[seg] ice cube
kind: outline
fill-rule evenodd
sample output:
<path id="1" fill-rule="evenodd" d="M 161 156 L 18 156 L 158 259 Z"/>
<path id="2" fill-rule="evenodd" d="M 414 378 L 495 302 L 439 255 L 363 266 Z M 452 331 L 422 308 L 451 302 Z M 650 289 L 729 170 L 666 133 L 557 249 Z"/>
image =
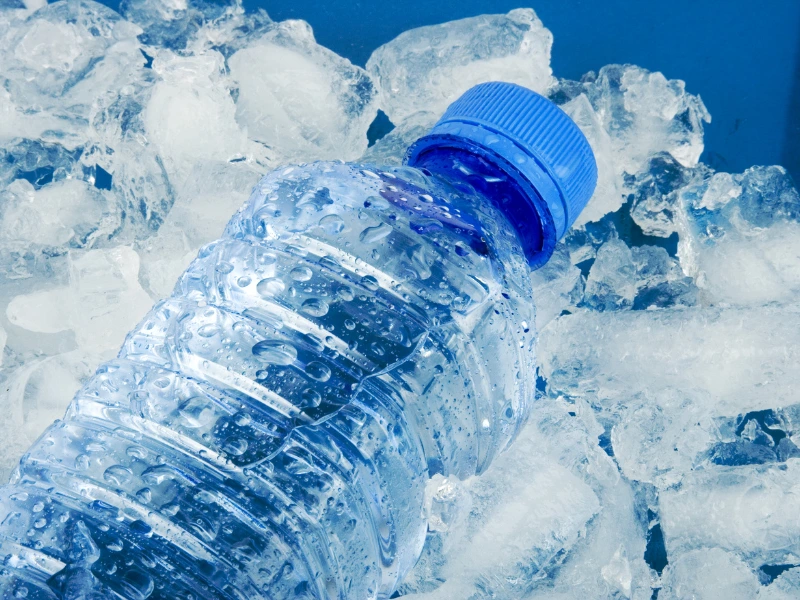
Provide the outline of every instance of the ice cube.
<path id="1" fill-rule="evenodd" d="M 662 73 L 653 73 L 633 65 L 609 65 L 601 69 L 598 74 L 590 73 L 580 82 L 562 80 L 550 90 L 550 97 L 572 116 L 585 133 L 596 155 L 598 166 L 598 185 L 592 200 L 579 218 L 578 225 L 597 220 L 605 214 L 616 210 L 622 205 L 625 195 L 632 191 L 626 183 L 626 177 L 647 171 L 649 161 L 658 153 L 667 153 L 684 167 L 692 167 L 696 165 L 703 150 L 703 122 L 710 122 L 710 116 L 701 99 L 686 92 L 684 82 L 679 80 L 667 80 Z"/>
<path id="2" fill-rule="evenodd" d="M 681 486 L 662 491 L 660 497 L 662 523 L 668 555 L 676 556 L 685 552 L 707 548 L 717 548 L 735 553 L 754 569 L 766 564 L 795 564 L 800 554 L 800 523 L 796 517 L 800 508 L 800 465 L 794 460 L 778 465 L 744 465 L 729 467 L 718 466 L 688 473 L 684 478 Z"/>
<path id="3" fill-rule="evenodd" d="M 130 329 L 141 319 L 152 304 L 152 300 L 138 283 L 139 257 L 131 247 L 121 246 L 111 249 L 78 252 L 70 256 L 70 283 L 68 287 L 59 287 L 17 296 L 9 303 L 6 312 L 9 322 L 17 327 L 31 332 L 54 333 L 68 329 L 73 331 L 79 348 L 87 354 L 95 354 L 108 358 L 114 355 Z"/>
<path id="4" fill-rule="evenodd" d="M 684 270 L 695 278 L 710 302 L 740 305 L 758 305 L 773 302 L 791 302 L 800 290 L 800 194 L 794 189 L 791 179 L 782 167 L 754 167 L 739 175 L 719 173 L 680 190 L 681 216 L 677 225 L 680 236 L 679 254 Z"/>
<path id="5" fill-rule="evenodd" d="M 655 392 L 670 388 L 701 391 L 710 394 L 716 414 L 737 415 L 750 411 L 788 406 L 795 403 L 794 391 L 800 383 L 800 374 L 793 363 L 800 346 L 800 312 L 793 306 L 724 310 L 708 308 L 688 308 L 683 310 L 631 311 L 606 313 L 582 312 L 562 317 L 551 323 L 540 335 L 539 365 L 550 393 L 576 395 L 590 394 L 599 405 L 612 406 L 630 396 L 632 391 Z"/>
<path id="6" fill-rule="evenodd" d="M 762 597 L 759 582 L 752 570 L 738 556 L 717 548 L 710 548 L 683 553 L 674 558 L 666 568 L 663 579 L 663 586 L 659 593 L 659 599 L 674 600 L 689 598 L 696 600 L 751 600 Z"/>
<path id="7" fill-rule="evenodd" d="M 261 36 L 254 36 L 228 59 L 231 78 L 236 87 L 236 121 L 246 131 L 249 138 L 274 150 L 280 163 L 331 159 L 352 160 L 360 156 L 367 148 L 366 133 L 377 112 L 375 84 L 364 70 L 316 43 L 310 26 L 305 21 L 289 20 L 277 24 Z"/>
<path id="8" fill-rule="evenodd" d="M 164 47 L 179 50 L 185 48 L 193 36 L 205 23 L 241 12 L 240 2 L 233 0 L 122 0 L 119 5 L 120 12 L 128 20 L 140 26 L 144 30 L 140 38 L 147 45 Z"/>
<path id="9" fill-rule="evenodd" d="M 410 30 L 374 51 L 367 63 L 367 69 L 380 87 L 380 107 L 396 125 L 417 111 L 428 111 L 438 116 L 442 114 L 448 105 L 469 88 L 479 83 L 489 81 L 505 81 L 519 84 L 544 94 L 553 81 L 550 65 L 550 53 L 553 37 L 531 9 L 516 9 L 505 15 L 486 15 Z"/>

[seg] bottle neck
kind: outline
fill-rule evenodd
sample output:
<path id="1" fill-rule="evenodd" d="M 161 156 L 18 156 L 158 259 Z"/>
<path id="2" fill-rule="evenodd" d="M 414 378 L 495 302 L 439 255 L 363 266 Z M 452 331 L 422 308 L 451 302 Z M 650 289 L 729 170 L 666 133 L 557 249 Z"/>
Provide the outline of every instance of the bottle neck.
<path id="1" fill-rule="evenodd" d="M 487 199 L 503 213 L 516 230 L 529 265 L 534 269 L 540 267 L 550 256 L 557 240 L 555 226 L 546 204 L 537 190 L 515 167 L 487 148 L 454 138 L 450 144 L 445 140 L 438 140 L 436 144 L 415 153 L 412 166 L 442 178 L 457 187 L 467 185 Z"/>

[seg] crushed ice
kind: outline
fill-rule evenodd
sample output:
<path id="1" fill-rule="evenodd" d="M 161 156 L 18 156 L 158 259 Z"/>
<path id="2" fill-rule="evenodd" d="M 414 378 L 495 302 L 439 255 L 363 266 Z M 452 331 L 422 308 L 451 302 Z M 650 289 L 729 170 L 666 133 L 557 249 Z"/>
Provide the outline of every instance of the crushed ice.
<path id="1" fill-rule="evenodd" d="M 404 151 L 466 87 L 490 79 L 510 80 L 548 95 L 580 124 L 598 156 L 599 181 L 595 197 L 549 263 L 534 275 L 540 333 L 538 402 L 520 440 L 483 476 L 466 481 L 433 479 L 429 489 L 429 533 L 423 556 L 399 591 L 407 598 L 605 598 L 790 599 L 800 595 L 800 406 L 793 391 L 800 387 L 800 197 L 782 167 L 754 167 L 740 174 L 717 173 L 699 162 L 708 111 L 683 83 L 634 66 L 610 65 L 575 82 L 555 78 L 550 67 L 552 36 L 531 9 L 484 16 L 409 31 L 374 52 L 365 70 L 319 45 L 303 21 L 272 22 L 265 13 L 245 13 L 235 2 L 122 0 L 121 15 L 91 1 L 6 0 L 0 3 L 0 319 L 2 406 L 0 413 L 0 477 L 5 478 L 20 455 L 45 426 L 61 415 L 74 391 L 102 359 L 110 357 L 153 300 L 168 294 L 175 279 L 201 245 L 215 238 L 263 172 L 282 164 L 323 158 L 398 163 Z M 366 132 L 379 108 L 391 118 L 396 129 L 368 149 Z"/>

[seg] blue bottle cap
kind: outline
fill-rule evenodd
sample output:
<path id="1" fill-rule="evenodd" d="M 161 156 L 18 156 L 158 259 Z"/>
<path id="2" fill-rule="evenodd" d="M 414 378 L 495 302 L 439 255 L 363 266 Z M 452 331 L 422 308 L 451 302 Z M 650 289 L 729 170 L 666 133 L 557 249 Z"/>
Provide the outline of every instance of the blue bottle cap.
<path id="1" fill-rule="evenodd" d="M 530 265 L 535 268 L 545 263 L 552 254 L 556 243 L 567 231 L 591 197 L 597 181 L 597 167 L 589 143 L 575 123 L 556 105 L 529 89 L 511 83 L 491 82 L 474 86 L 451 105 L 429 133 L 412 144 L 406 155 L 406 164 L 444 174 L 452 179 L 466 179 L 503 210 L 519 233 Z"/>

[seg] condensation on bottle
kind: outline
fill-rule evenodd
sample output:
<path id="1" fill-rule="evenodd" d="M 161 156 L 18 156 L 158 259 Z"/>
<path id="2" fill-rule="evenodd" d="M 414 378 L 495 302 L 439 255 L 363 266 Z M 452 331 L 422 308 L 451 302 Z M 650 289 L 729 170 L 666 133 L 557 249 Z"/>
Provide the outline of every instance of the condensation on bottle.
<path id="1" fill-rule="evenodd" d="M 102 365 L 75 397 L 63 419 L 53 424 L 23 457 L 9 484 L 0 489 L 0 597 L 7 598 L 90 600 L 311 599 L 359 600 L 389 597 L 420 555 L 426 532 L 424 487 L 434 473 L 463 478 L 482 473 L 522 427 L 535 392 L 534 313 L 529 272 L 543 263 L 591 195 L 597 172 L 587 141 L 563 112 L 536 93 L 507 83 L 478 85 L 453 104 L 432 131 L 409 148 L 405 167 L 390 167 L 324 162 L 283 168 L 266 175 L 217 241 L 205 246 L 180 278 L 171 297 L 158 303 L 128 336 L 117 358 Z"/>

